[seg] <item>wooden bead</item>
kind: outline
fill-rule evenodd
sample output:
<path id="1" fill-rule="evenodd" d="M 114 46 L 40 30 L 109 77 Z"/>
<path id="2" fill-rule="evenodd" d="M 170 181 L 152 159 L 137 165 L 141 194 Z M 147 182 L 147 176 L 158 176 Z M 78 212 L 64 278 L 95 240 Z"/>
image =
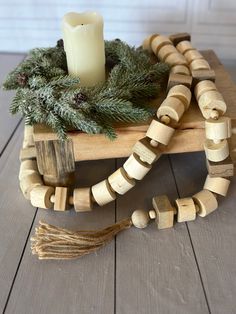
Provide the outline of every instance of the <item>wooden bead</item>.
<path id="1" fill-rule="evenodd" d="M 66 211 L 68 208 L 69 203 L 68 202 L 68 188 L 66 187 L 56 187 L 55 192 L 55 198 L 54 207 L 54 211 Z"/>
<path id="2" fill-rule="evenodd" d="M 200 96 L 202 96 L 205 92 L 212 91 L 216 91 L 217 89 L 215 83 L 209 80 L 204 80 L 202 81 L 201 81 L 197 84 L 196 85 L 194 89 L 194 93 L 197 101 L 198 99 L 199 101 Z"/>
<path id="3" fill-rule="evenodd" d="M 151 44 L 153 40 L 157 35 L 158 37 L 158 34 L 157 34 L 152 34 L 150 35 L 144 39 L 142 46 L 143 49 L 146 50 L 148 50 L 151 54 L 152 50 Z"/>
<path id="4" fill-rule="evenodd" d="M 34 173 L 38 173 L 38 169 L 36 160 L 25 160 L 21 162 L 19 174 L 19 180 L 20 180 L 24 179 L 22 178 L 30 174 Z"/>
<path id="5" fill-rule="evenodd" d="M 148 212 L 147 212 L 143 210 L 135 210 L 132 215 L 131 218 L 133 225 L 138 228 L 142 229 L 146 227 L 147 227 L 148 224 L 150 220 Z"/>
<path id="6" fill-rule="evenodd" d="M 157 36 L 153 39 L 151 44 L 152 50 L 157 56 L 159 51 L 163 46 L 170 44 L 172 44 L 172 43 L 169 38 L 165 36 L 160 35 L 158 36 Z"/>
<path id="7" fill-rule="evenodd" d="M 190 89 L 185 86 L 180 84 L 173 87 L 169 90 L 167 97 L 172 97 L 170 96 L 177 98 L 184 104 L 185 108 L 185 110 L 187 110 L 190 104 L 191 100 L 192 94 L 190 90 Z"/>
<path id="8" fill-rule="evenodd" d="M 30 197 L 31 203 L 34 207 L 44 208 L 45 209 L 49 209 L 53 207 L 53 203 L 51 201 L 51 196 L 54 194 L 55 190 L 53 187 L 47 186 L 41 185 L 43 186 L 37 186 L 32 189 L 30 193 Z"/>
<path id="9" fill-rule="evenodd" d="M 190 50 L 185 53 L 184 56 L 189 64 L 193 61 L 196 60 L 200 59 L 204 59 L 204 58 L 201 53 L 199 53 L 196 49 L 194 50 Z"/>
<path id="10" fill-rule="evenodd" d="M 99 206 L 102 206 L 116 199 L 116 195 L 114 191 L 112 190 L 110 185 L 107 179 L 106 179 L 92 186 L 91 190 L 94 199 Z"/>
<path id="11" fill-rule="evenodd" d="M 138 180 L 142 180 L 145 175 L 150 171 L 151 167 L 151 165 L 140 160 L 139 156 L 136 154 L 134 153 L 130 155 L 130 156 L 126 161 L 123 166 L 123 167 L 130 178 L 132 178 Z"/>
<path id="12" fill-rule="evenodd" d="M 214 162 L 217 162 L 225 160 L 229 155 L 229 149 L 227 140 L 223 140 L 219 143 L 215 143 L 211 140 L 207 139 L 204 144 L 204 148 L 207 159 Z"/>
<path id="13" fill-rule="evenodd" d="M 184 32 L 182 33 L 178 33 L 170 35 L 169 37 L 175 47 L 179 42 L 186 41 L 191 41 L 191 37 L 189 33 Z"/>
<path id="14" fill-rule="evenodd" d="M 164 46 L 158 51 L 158 59 L 162 61 L 163 62 L 165 62 L 166 58 L 170 55 L 177 52 L 176 48 L 171 44 L 168 44 Z"/>
<path id="15" fill-rule="evenodd" d="M 157 117 L 159 118 L 166 115 L 170 117 L 173 120 L 177 122 L 180 120 L 185 110 L 185 106 L 183 102 L 179 99 L 174 97 L 167 97 L 162 103 L 160 107 L 158 108 L 157 113 Z"/>
<path id="16" fill-rule="evenodd" d="M 152 120 L 151 124 L 150 124 L 148 129 L 146 133 L 146 136 L 164 145 L 168 145 L 169 142 L 174 133 L 175 129 L 172 128 L 166 125 L 155 120 Z"/>
<path id="17" fill-rule="evenodd" d="M 206 163 L 209 176 L 212 177 L 230 177 L 234 176 L 234 165 L 229 155 L 225 160 L 218 162 L 214 162 L 207 159 L 206 158 Z"/>
<path id="18" fill-rule="evenodd" d="M 30 146 L 34 146 L 33 131 L 33 126 L 27 125 L 25 125 L 24 132 L 23 148 L 30 147 Z"/>
<path id="19" fill-rule="evenodd" d="M 134 146 L 133 147 L 132 151 L 137 154 L 142 161 L 147 163 L 151 165 L 152 164 L 157 160 L 160 158 L 161 154 L 157 147 L 153 147 L 150 143 L 150 139 L 149 139 L 146 137 L 145 137 L 136 142 Z"/>
<path id="20" fill-rule="evenodd" d="M 230 184 L 230 180 L 220 177 L 214 177 L 214 178 L 207 175 L 207 176 L 203 189 L 205 189 L 217 194 L 224 196 L 228 195 L 227 194 L 228 189 Z"/>
<path id="21" fill-rule="evenodd" d="M 108 181 L 114 191 L 121 195 L 125 194 L 128 191 L 135 186 L 135 180 L 131 178 L 128 177 L 124 169 L 121 167 L 108 177 Z"/>
<path id="22" fill-rule="evenodd" d="M 166 195 L 162 195 L 153 198 L 152 201 L 153 206 L 156 212 L 156 221 L 158 229 L 162 229 L 169 228 L 173 227 L 174 219 L 174 210 L 170 203 L 170 202 L 167 196 Z"/>
<path id="23" fill-rule="evenodd" d="M 211 117 L 211 114 L 212 110 L 218 110 L 221 115 L 225 113 L 227 108 L 226 104 L 221 94 L 217 91 L 208 91 L 203 94 L 200 97 L 198 101 L 198 104 L 203 116 L 207 119 Z"/>
<path id="24" fill-rule="evenodd" d="M 206 216 L 212 212 L 217 209 L 218 205 L 216 198 L 213 193 L 207 190 L 203 190 L 192 196 L 194 197 L 192 197 L 194 201 L 198 206 L 199 207 L 199 211 L 197 213 L 199 216 L 204 217 Z"/>
<path id="25" fill-rule="evenodd" d="M 177 220 L 178 222 L 182 222 L 191 221 L 196 219 L 196 208 L 193 199 L 190 197 L 186 198 L 178 199 L 174 202 L 176 202 L 177 212 Z"/>
<path id="26" fill-rule="evenodd" d="M 91 211 L 92 209 L 92 204 L 91 189 L 88 187 L 84 187 L 86 188 L 78 188 L 74 189 L 73 194 L 73 204 L 76 212 L 82 212 Z"/>
<path id="27" fill-rule="evenodd" d="M 170 73 L 177 74 L 187 75 L 191 75 L 189 68 L 185 65 L 176 65 L 172 67 L 171 68 Z"/>
<path id="28" fill-rule="evenodd" d="M 184 85 L 189 88 L 191 87 L 192 82 L 192 78 L 191 76 L 178 74 L 170 73 L 167 88 L 167 93 L 173 86 L 177 85 L 181 85 L 180 84 Z"/>
<path id="29" fill-rule="evenodd" d="M 30 200 L 30 193 L 33 188 L 40 185 L 44 185 L 43 184 L 41 177 L 38 173 L 34 172 L 36 173 L 27 174 L 29 175 L 24 176 L 20 182 L 20 187 L 23 194 L 26 199 Z"/>
<path id="30" fill-rule="evenodd" d="M 227 117 L 220 117 L 220 118 L 216 120 L 214 119 L 207 119 L 205 122 L 205 128 L 206 138 L 214 141 L 217 140 L 221 140 L 226 139 L 231 137 L 231 119 Z"/>
<path id="31" fill-rule="evenodd" d="M 33 147 L 29 147 L 21 149 L 20 151 L 20 155 L 19 157 L 20 161 L 22 161 L 30 159 L 36 159 L 36 149 L 33 145 Z"/>
<path id="32" fill-rule="evenodd" d="M 205 69 L 209 70 L 210 68 L 210 66 L 208 62 L 204 59 L 199 59 L 192 61 L 190 64 L 190 70 L 192 71 L 197 70 L 201 70 Z"/>
<path id="33" fill-rule="evenodd" d="M 215 82 L 215 71 L 211 69 L 204 69 L 202 70 L 195 70 L 191 71 L 191 72 L 193 79 L 193 86 L 194 86 L 199 82 L 205 80 L 209 80 Z"/>
<path id="34" fill-rule="evenodd" d="M 186 65 L 187 67 L 187 61 L 183 55 L 176 51 L 176 53 L 173 53 L 166 57 L 165 62 L 166 63 L 170 66 L 173 67 L 171 66 L 180 65 Z"/>
<path id="35" fill-rule="evenodd" d="M 193 47 L 190 41 L 186 40 L 184 41 L 180 41 L 182 42 L 178 43 L 176 47 L 179 52 L 184 55 L 187 51 L 196 49 L 194 48 Z"/>

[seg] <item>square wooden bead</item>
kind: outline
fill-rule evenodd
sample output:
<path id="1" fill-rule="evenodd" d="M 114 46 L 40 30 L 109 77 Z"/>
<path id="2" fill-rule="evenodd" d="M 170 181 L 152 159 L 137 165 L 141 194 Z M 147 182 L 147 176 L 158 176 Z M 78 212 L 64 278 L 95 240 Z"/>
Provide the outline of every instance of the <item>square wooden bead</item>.
<path id="1" fill-rule="evenodd" d="M 211 69 L 207 69 L 203 70 L 195 70 L 191 71 L 192 76 L 193 80 L 193 86 L 194 86 L 201 81 L 208 80 L 215 82 L 215 71 Z"/>
<path id="2" fill-rule="evenodd" d="M 185 32 L 181 33 L 178 33 L 170 35 L 169 38 L 172 42 L 174 46 L 175 46 L 182 41 L 191 41 L 191 35 L 189 33 Z"/>
<path id="3" fill-rule="evenodd" d="M 67 210 L 69 204 L 68 203 L 68 188 L 64 187 L 56 187 L 55 192 L 55 197 L 54 210 L 57 211 L 63 211 Z"/>
<path id="4" fill-rule="evenodd" d="M 163 195 L 152 198 L 152 202 L 153 206 L 156 212 L 156 221 L 158 229 L 164 229 L 173 227 L 174 219 L 174 213 L 175 211 L 166 195 Z"/>
<path id="5" fill-rule="evenodd" d="M 234 165 L 232 160 L 230 156 L 225 159 L 225 160 L 218 162 L 214 162 L 207 159 L 206 158 L 206 163 L 209 176 L 214 177 L 230 177 L 234 176 Z"/>
<path id="6" fill-rule="evenodd" d="M 191 88 L 192 82 L 192 77 L 188 75 L 184 75 L 180 74 L 170 73 L 167 88 L 167 92 L 174 86 L 181 84 L 187 86 L 185 87 Z"/>
<path id="7" fill-rule="evenodd" d="M 153 163 L 160 158 L 161 154 L 157 147 L 153 147 L 150 143 L 150 139 L 146 137 L 145 137 L 136 142 L 134 146 L 133 147 L 132 151 L 138 155 L 142 161 L 149 163 L 147 164 L 151 164 Z"/>
<path id="8" fill-rule="evenodd" d="M 177 220 L 178 222 L 182 222 L 191 221 L 196 219 L 196 208 L 193 199 L 190 197 L 186 198 L 178 199 L 174 202 L 176 202 L 177 212 Z"/>

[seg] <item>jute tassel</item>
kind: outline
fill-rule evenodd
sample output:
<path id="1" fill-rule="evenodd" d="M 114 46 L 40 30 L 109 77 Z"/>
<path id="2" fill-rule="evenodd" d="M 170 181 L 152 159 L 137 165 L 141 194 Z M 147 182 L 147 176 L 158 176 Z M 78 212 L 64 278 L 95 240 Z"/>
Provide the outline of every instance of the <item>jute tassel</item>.
<path id="1" fill-rule="evenodd" d="M 102 247 L 113 239 L 113 237 L 121 231 L 130 228 L 132 225 L 132 221 L 130 217 L 121 221 L 102 230 L 96 231 L 75 231 L 75 232 L 53 226 L 40 221 L 40 225 L 36 229 L 35 236 L 31 238 L 31 245 L 32 253 L 38 255 L 38 259 L 70 259 L 77 258 L 95 251 Z"/>

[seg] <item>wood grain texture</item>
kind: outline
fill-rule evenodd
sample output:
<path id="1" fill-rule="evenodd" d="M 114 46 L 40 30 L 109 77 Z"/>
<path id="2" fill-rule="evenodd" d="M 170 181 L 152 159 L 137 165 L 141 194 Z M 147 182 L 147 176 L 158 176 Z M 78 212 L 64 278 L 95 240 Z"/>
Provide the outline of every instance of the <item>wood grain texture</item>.
<path id="1" fill-rule="evenodd" d="M 141 230 L 133 228 L 117 236 L 116 246 L 116 313 L 142 314 L 151 313 L 182 313 L 186 314 L 193 313 L 206 314 L 208 311 L 201 283 L 187 230 L 185 224 L 178 224 L 173 228 L 166 230 L 158 230 L 154 221 L 148 228 Z M 128 216 L 136 209 L 143 209 L 148 210 L 152 209 L 152 196 L 158 195 L 167 194 L 172 202 L 177 198 L 177 194 L 174 181 L 168 161 L 167 157 L 163 156 L 153 168 L 151 172 L 141 182 L 136 185 L 135 189 L 117 200 L 117 221 Z"/>
<path id="2" fill-rule="evenodd" d="M 78 313 L 83 314 L 92 313 L 96 314 L 113 313 L 114 307 L 114 242 L 113 242 L 96 253 L 83 257 L 79 260 L 63 261 L 39 261 L 36 256 L 32 256 L 29 242 L 26 248 L 22 261 L 8 305 L 6 313 L 16 314 L 23 313 L 53 314 Z M 79 214 L 72 210 L 67 212 L 62 213 L 39 209 L 34 228 L 40 219 L 56 225 L 76 230 L 80 229 L 85 230 L 100 229 L 114 223 L 115 219 L 115 204 L 112 203 L 102 208 L 95 207 L 93 211 Z M 81 162 L 77 171 L 76 186 L 90 186 L 106 177 L 115 170 L 115 163 L 113 159 L 109 161 L 85 162 Z M 24 285 L 24 293 L 21 292 Z"/>
<path id="3" fill-rule="evenodd" d="M 9 108 L 14 92 L 8 91 L 4 91 L 0 88 L 0 106 L 1 110 L 0 119 L 0 156 L 2 151 L 6 144 L 12 133 L 16 127 L 20 119 L 19 116 L 12 117 L 9 112 Z M 9 71 L 13 70 L 14 67 L 24 58 L 24 54 L 17 54 L 13 55 L 5 54 L 0 54 L 0 86 L 1 86 L 5 78 Z"/>
<path id="4" fill-rule="evenodd" d="M 234 177 L 226 199 L 220 197 L 218 209 L 208 216 L 204 218 L 199 217 L 193 222 L 187 223 L 199 268 L 201 272 L 201 276 L 211 312 L 216 314 L 227 313 L 231 314 L 235 313 L 236 301 L 235 302 L 236 286 L 236 270 L 235 266 L 236 260 L 236 229 L 235 227 L 236 221 L 235 200 L 236 196 L 236 181 Z M 175 176 L 179 192 L 181 197 L 192 195 L 202 189 L 207 173 L 205 165 L 205 157 L 203 153 L 194 153 L 196 154 L 175 155 L 171 156 Z"/>
<path id="5" fill-rule="evenodd" d="M 27 237 L 29 231 L 35 214 L 35 210 L 29 202 L 25 200 L 19 187 L 18 174 L 20 163 L 17 157 L 23 140 L 23 127 L 21 126 L 16 132 L 0 159 L 0 213 L 1 211 L 0 220 L 0 237 L 1 241 L 0 250 L 0 311 L 3 310 L 16 272 Z"/>
<path id="6" fill-rule="evenodd" d="M 111 141 L 101 134 L 91 135 L 79 132 L 69 132 L 68 135 L 73 143 L 75 161 L 86 160 L 90 160 L 121 157 L 127 157 L 131 153 L 133 145 L 140 139 L 144 137 L 149 125 L 144 123 L 143 125 L 123 126 L 122 125 L 116 128 L 118 137 L 115 141 Z M 191 152 L 203 150 L 204 128 L 204 118 L 203 118 L 195 100 L 193 99 L 189 109 L 177 126 L 177 130 L 173 137 L 171 143 L 165 152 L 170 153 Z M 216 86 L 223 95 L 228 107 L 226 115 L 230 116 L 232 120 L 236 120 L 236 111 L 235 102 L 236 88 L 227 71 L 226 71 L 213 51 L 209 50 L 210 51 L 203 51 L 202 53 L 216 73 Z M 53 140 L 57 139 L 56 134 L 43 126 L 39 125 L 34 127 L 34 137 L 35 141 L 48 140 Z M 163 99 L 164 95 L 163 95 L 153 103 L 158 107 Z M 196 139 L 193 142 L 192 138 Z M 91 151 L 91 146 L 94 149 Z"/>

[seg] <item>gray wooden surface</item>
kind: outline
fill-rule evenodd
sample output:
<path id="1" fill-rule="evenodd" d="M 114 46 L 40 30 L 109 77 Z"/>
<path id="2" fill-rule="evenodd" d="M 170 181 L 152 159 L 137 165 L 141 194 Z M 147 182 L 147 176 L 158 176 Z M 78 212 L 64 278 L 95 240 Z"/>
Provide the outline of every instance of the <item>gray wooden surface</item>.
<path id="1" fill-rule="evenodd" d="M 167 194 L 172 201 L 178 197 L 183 197 L 199 191 L 202 187 L 206 173 L 203 153 L 199 153 L 164 156 L 154 166 L 151 172 L 126 195 L 117 199 L 114 203 L 86 214 L 75 214 L 74 212 L 60 213 L 33 208 L 23 197 L 18 187 L 18 172 L 19 166 L 18 155 L 22 140 L 23 126 L 19 118 L 11 118 L 7 111 L 13 94 L 0 91 L 0 242 L 0 311 L 11 314 L 38 314 L 71 313 L 88 314 L 92 313 L 101 314 L 115 313 L 120 314 L 166 314 L 213 313 L 236 314 L 236 217 L 235 205 L 236 197 L 236 179 L 233 180 L 228 197 L 221 199 L 219 210 L 204 219 L 198 218 L 193 222 L 179 224 L 169 230 L 158 231 L 154 223 L 144 230 L 130 229 L 118 235 L 115 240 L 95 254 L 71 261 L 38 261 L 36 257 L 31 255 L 29 238 L 40 219 L 62 226 L 75 229 L 88 229 L 104 227 L 126 217 L 136 208 L 150 209 L 152 195 Z M 121 165 L 122 160 L 104 160 L 106 161 L 82 162 L 78 165 L 78 185 L 85 186 L 101 180 Z M 14 55 L 0 54 L 0 80 L 22 59 L 22 55 Z"/>

